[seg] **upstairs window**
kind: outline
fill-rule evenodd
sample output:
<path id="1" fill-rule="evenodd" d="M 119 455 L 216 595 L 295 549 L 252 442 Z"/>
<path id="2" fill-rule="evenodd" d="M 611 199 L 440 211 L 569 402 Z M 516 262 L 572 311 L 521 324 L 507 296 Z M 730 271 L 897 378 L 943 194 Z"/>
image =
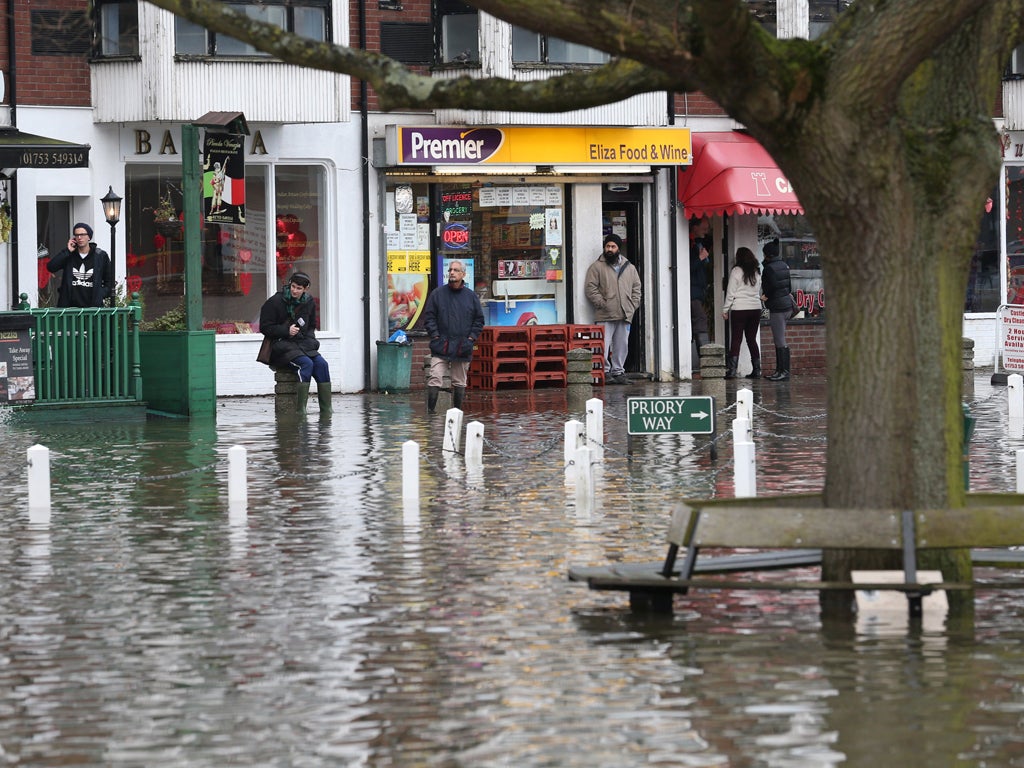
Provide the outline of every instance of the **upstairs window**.
<path id="1" fill-rule="evenodd" d="M 329 31 L 330 25 L 328 0 L 304 0 L 300 2 L 275 2 L 269 1 L 258 3 L 232 3 L 228 6 L 252 19 L 269 23 L 284 30 L 318 42 L 329 42 Z M 210 31 L 199 25 L 180 17 L 175 17 L 175 53 L 180 56 L 259 57 L 270 58 L 269 54 L 260 51 L 251 45 L 226 35 Z"/>
<path id="2" fill-rule="evenodd" d="M 512 32 L 513 63 L 573 64 L 594 65 L 606 63 L 610 58 L 607 53 L 579 44 L 536 33 L 514 25 Z"/>
<path id="3" fill-rule="evenodd" d="M 815 40 L 828 29 L 836 20 L 841 13 L 849 7 L 851 0 L 810 0 L 809 9 L 810 16 L 809 21 L 809 39 Z"/>
<path id="4" fill-rule="evenodd" d="M 476 9 L 459 0 L 436 0 L 434 10 L 437 27 L 435 34 L 437 43 L 436 59 L 438 64 L 480 62 L 479 35 L 479 13 Z"/>
<path id="5" fill-rule="evenodd" d="M 112 0 L 97 0 L 95 4 L 97 25 L 96 55 L 100 57 L 139 56 L 138 0 L 129 0 L 120 2 Z"/>
<path id="6" fill-rule="evenodd" d="M 747 0 L 748 5 L 757 22 L 773 37 L 777 37 L 777 5 L 776 0 Z"/>
<path id="7" fill-rule="evenodd" d="M 1005 79 L 1020 79 L 1024 78 L 1024 44 L 1013 50 L 1005 75 Z"/>

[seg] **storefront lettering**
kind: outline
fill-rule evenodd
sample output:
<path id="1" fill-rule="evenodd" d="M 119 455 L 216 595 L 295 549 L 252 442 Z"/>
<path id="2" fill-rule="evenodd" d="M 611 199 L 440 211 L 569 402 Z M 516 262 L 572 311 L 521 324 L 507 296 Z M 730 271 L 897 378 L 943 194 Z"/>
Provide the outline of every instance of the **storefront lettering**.
<path id="1" fill-rule="evenodd" d="M 482 148 L 486 142 L 482 139 L 429 139 L 421 133 L 413 133 L 411 139 L 412 159 L 427 161 L 454 160 L 480 160 L 483 156 Z"/>
<path id="2" fill-rule="evenodd" d="M 147 129 L 135 129 L 135 155 L 147 155 L 153 152 L 153 136 Z M 171 130 L 165 130 L 161 137 L 157 154 L 174 156 L 179 154 Z M 260 131 L 256 130 L 251 137 L 249 155 L 266 155 L 268 152 Z"/>
<path id="3" fill-rule="evenodd" d="M 824 289 L 815 292 L 799 290 L 796 291 L 796 298 L 798 310 L 804 310 L 810 315 L 817 314 L 817 311 L 825 310 L 825 294 Z"/>

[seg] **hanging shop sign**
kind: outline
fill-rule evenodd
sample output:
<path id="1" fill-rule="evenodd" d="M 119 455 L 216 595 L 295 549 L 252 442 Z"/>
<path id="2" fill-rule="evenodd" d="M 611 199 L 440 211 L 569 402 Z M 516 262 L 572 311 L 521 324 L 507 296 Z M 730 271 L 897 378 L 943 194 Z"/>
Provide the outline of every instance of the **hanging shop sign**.
<path id="1" fill-rule="evenodd" d="M 689 165 L 691 161 L 691 137 L 689 128 L 640 128 L 563 126 L 527 127 L 455 127 L 433 126 L 420 127 L 389 125 L 386 129 L 387 164 L 392 165 L 453 165 L 457 166 L 498 165 Z"/>
<path id="2" fill-rule="evenodd" d="M 220 224 L 245 224 L 245 173 L 243 143 L 245 136 L 206 131 L 204 145 L 203 181 L 204 213 L 206 222 Z"/>

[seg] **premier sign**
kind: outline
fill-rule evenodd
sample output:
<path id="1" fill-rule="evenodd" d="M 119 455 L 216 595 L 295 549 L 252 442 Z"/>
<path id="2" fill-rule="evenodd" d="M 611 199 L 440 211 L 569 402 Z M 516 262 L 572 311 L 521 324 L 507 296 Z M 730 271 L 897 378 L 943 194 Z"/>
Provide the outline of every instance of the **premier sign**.
<path id="1" fill-rule="evenodd" d="M 690 129 L 679 127 L 648 128 L 557 126 L 472 127 L 468 126 L 410 126 L 388 125 L 386 129 L 386 163 L 393 166 L 412 165 L 420 166 L 545 165 L 631 164 L 652 165 L 688 165 L 693 161 Z"/>
<path id="2" fill-rule="evenodd" d="M 710 434 L 714 432 L 714 398 L 709 396 L 689 397 L 636 397 L 627 399 L 627 416 L 628 434 Z"/>

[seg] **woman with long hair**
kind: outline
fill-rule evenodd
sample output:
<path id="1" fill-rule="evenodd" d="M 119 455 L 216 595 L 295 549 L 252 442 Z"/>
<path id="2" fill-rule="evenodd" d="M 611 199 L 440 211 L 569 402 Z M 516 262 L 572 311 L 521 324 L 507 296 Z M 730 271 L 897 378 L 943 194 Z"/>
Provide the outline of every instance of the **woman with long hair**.
<path id="1" fill-rule="evenodd" d="M 759 264 L 752 251 L 744 246 L 736 250 L 735 264 L 730 272 L 726 296 L 723 308 L 723 317 L 730 320 L 731 340 L 725 378 L 729 379 L 736 378 L 741 341 L 745 336 L 754 371 L 745 378 L 759 378 L 761 374 L 760 352 L 757 342 L 757 336 L 761 315 L 761 277 Z"/>

